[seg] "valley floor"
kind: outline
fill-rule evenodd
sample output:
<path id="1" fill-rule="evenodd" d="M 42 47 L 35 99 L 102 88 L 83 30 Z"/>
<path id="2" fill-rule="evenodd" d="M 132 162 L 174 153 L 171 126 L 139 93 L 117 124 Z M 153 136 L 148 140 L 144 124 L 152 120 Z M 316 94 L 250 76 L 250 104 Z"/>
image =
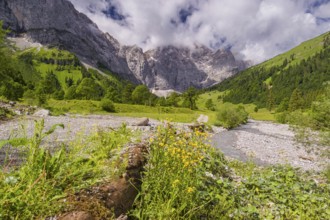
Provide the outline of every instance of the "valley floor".
<path id="1" fill-rule="evenodd" d="M 304 170 L 311 170 L 320 171 L 330 163 L 330 159 L 323 158 L 314 153 L 306 151 L 303 145 L 295 141 L 294 133 L 290 129 L 288 125 L 278 124 L 262 121 L 249 120 L 248 123 L 230 131 L 226 130 L 220 131 L 215 135 L 213 137 L 212 141 L 214 146 L 222 150 L 226 156 L 243 161 L 252 161 L 259 165 L 263 166 L 281 164 L 288 164 L 294 167 L 301 168 Z"/>
<path id="2" fill-rule="evenodd" d="M 269 122 L 251 120 L 246 124 L 230 131 L 220 128 L 213 127 L 214 133 L 212 136 L 212 144 L 217 148 L 221 149 L 226 156 L 243 161 L 252 161 L 259 165 L 282 164 L 288 164 L 294 167 L 302 168 L 304 170 L 313 170 L 318 171 L 323 169 L 330 161 L 315 154 L 307 152 L 302 145 L 298 144 L 294 139 L 294 134 L 287 125 L 282 125 Z M 133 129 L 137 129 L 142 130 L 144 137 L 151 135 L 156 126 L 161 125 L 162 122 L 151 119 L 148 127 L 139 127 L 133 126 L 142 119 L 136 118 L 105 115 L 91 115 L 85 116 L 77 115 L 57 116 L 59 117 L 49 116 L 45 117 L 45 131 L 49 130 L 53 124 L 64 124 L 65 128 L 59 128 L 52 134 L 45 139 L 45 143 L 51 143 L 52 146 L 56 146 L 65 141 L 71 140 L 78 136 L 84 135 L 100 129 L 109 128 L 118 128 L 124 123 Z M 24 118 L 12 120 L 4 122 L 0 122 L 0 141 L 8 139 L 22 133 L 22 129 L 26 131 L 28 136 L 32 135 L 35 120 L 39 120 L 42 118 L 29 116 Z M 179 127 L 187 127 L 188 124 L 175 123 Z M 0 154 L 0 162 L 5 156 L 3 150 Z M 17 153 L 12 155 L 14 158 Z"/>

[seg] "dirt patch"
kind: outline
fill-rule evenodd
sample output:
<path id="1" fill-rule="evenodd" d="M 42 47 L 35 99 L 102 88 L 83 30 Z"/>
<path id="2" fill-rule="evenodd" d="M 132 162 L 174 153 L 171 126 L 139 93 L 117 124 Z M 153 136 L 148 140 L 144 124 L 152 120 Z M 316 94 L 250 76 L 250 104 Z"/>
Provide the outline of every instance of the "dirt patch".
<path id="1" fill-rule="evenodd" d="M 137 144 L 132 146 L 128 150 L 128 165 L 126 168 L 126 173 L 122 175 L 119 179 L 93 187 L 89 189 L 85 189 L 69 197 L 68 201 L 71 205 L 70 212 L 63 215 L 60 219 L 63 220 L 69 219 L 68 217 L 73 216 L 77 213 L 84 213 L 82 220 L 97 219 L 110 219 L 124 215 L 130 210 L 139 191 L 141 186 L 141 173 L 146 162 L 147 146 L 144 144 Z"/>

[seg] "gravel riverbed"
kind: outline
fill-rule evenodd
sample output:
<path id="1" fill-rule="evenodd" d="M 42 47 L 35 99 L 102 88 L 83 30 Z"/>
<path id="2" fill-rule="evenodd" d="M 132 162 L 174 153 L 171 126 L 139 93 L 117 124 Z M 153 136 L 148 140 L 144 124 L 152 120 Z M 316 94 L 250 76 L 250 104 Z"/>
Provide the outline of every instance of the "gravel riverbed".
<path id="1" fill-rule="evenodd" d="M 276 124 L 268 122 L 250 120 L 247 124 L 235 129 L 229 131 L 225 129 L 213 127 L 214 133 L 212 139 L 213 146 L 222 150 L 226 156 L 242 161 L 253 160 L 256 164 L 264 166 L 271 164 L 287 164 L 307 170 L 313 170 L 317 171 L 321 170 L 330 162 L 329 158 L 322 158 L 315 154 L 307 152 L 302 145 L 298 144 L 294 139 L 294 134 L 287 125 Z M 78 115 L 67 115 L 58 117 L 50 116 L 44 117 L 45 125 L 45 132 L 55 124 L 64 124 L 65 128 L 59 128 L 51 135 L 45 139 L 45 142 L 55 144 L 74 139 L 77 135 L 84 134 L 89 134 L 97 129 L 116 128 L 120 127 L 125 122 L 130 128 L 142 130 L 144 136 L 151 135 L 155 127 L 162 124 L 160 121 L 150 119 L 148 127 L 138 127 L 132 126 L 142 120 L 138 118 L 111 116 L 112 115 L 90 115 L 86 116 Z M 40 120 L 42 117 L 27 116 L 26 117 L 3 122 L 0 122 L 0 140 L 7 140 L 11 137 L 16 137 L 21 135 L 24 129 L 29 137 L 33 134 L 34 120 Z M 0 163 L 5 155 L 5 154 L 2 149 L 0 152 Z M 179 128 L 187 127 L 186 124 L 177 124 Z"/>
<path id="2" fill-rule="evenodd" d="M 278 124 L 269 122 L 249 120 L 248 123 L 230 131 L 221 131 L 212 139 L 215 146 L 223 150 L 226 155 L 233 158 L 240 159 L 244 161 L 249 160 L 255 161 L 258 165 L 279 164 L 288 164 L 294 167 L 301 168 L 304 170 L 312 170 L 319 171 L 324 169 L 330 162 L 329 158 L 325 158 L 311 152 L 307 152 L 304 146 L 295 141 L 294 134 L 290 129 L 288 125 Z"/>

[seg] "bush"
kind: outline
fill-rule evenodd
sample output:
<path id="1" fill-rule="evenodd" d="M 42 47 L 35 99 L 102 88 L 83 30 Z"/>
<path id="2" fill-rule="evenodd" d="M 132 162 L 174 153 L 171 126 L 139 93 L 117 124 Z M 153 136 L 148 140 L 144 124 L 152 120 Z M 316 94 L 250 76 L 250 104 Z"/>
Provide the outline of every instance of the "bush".
<path id="1" fill-rule="evenodd" d="M 215 106 L 212 100 L 213 99 L 208 99 L 205 104 L 205 106 L 208 110 L 215 111 Z"/>
<path id="2" fill-rule="evenodd" d="M 277 113 L 275 116 L 276 121 L 282 124 L 284 124 L 288 122 L 288 118 L 289 114 L 286 110 L 285 112 Z"/>
<path id="3" fill-rule="evenodd" d="M 4 119 L 9 118 L 15 115 L 14 113 L 6 108 L 0 107 L 0 119 Z"/>
<path id="4" fill-rule="evenodd" d="M 217 176 L 224 176 L 227 174 L 224 156 L 209 145 L 204 142 L 207 140 L 207 134 L 198 131 L 192 132 L 177 131 L 171 126 L 168 128 L 158 127 L 155 137 L 150 139 L 150 146 L 148 158 L 148 164 L 145 168 L 140 194 L 135 203 L 135 210 L 132 211 L 132 215 L 138 219 L 202 219 L 209 214 L 210 210 L 217 208 L 218 213 L 226 214 L 233 209 L 231 201 L 227 202 L 227 195 L 222 194 L 215 198 L 215 194 L 221 194 L 216 190 L 218 184 L 211 178 Z M 220 204 L 227 207 L 225 208 L 216 206 L 216 204 Z M 209 219 L 218 219 L 215 217 Z"/>
<path id="5" fill-rule="evenodd" d="M 102 100 L 101 101 L 101 108 L 106 111 L 109 112 L 115 112 L 115 107 L 112 101 L 108 99 L 104 99 Z"/>
<path id="6" fill-rule="evenodd" d="M 239 125 L 247 123 L 248 118 L 248 114 L 242 106 L 238 106 L 240 107 L 228 107 L 220 110 L 218 114 L 217 115 L 218 123 L 222 125 L 224 128 L 231 129 L 239 126 Z"/>

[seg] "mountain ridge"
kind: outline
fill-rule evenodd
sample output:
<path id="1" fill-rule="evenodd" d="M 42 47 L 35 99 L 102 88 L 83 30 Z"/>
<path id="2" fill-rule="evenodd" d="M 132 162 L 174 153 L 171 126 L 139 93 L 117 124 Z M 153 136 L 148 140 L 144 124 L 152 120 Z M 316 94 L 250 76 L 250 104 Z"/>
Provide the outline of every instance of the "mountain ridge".
<path id="1" fill-rule="evenodd" d="M 136 46 L 129 46 L 121 45 L 118 40 L 113 37 L 108 33 L 104 33 L 98 29 L 97 25 L 90 20 L 87 16 L 77 11 L 69 1 L 65 0 L 53 1 L 55 0 L 31 0 L 27 1 L 19 0 L 0 0 L 0 20 L 4 20 L 4 27 L 12 29 L 14 35 L 25 34 L 33 41 L 46 45 L 55 46 L 60 46 L 67 50 L 76 54 L 82 61 L 95 67 L 103 66 L 122 77 L 131 81 L 137 84 L 141 83 L 146 85 L 150 88 L 165 89 L 173 89 L 179 91 L 183 91 L 190 86 L 201 88 L 205 88 L 222 81 L 224 79 L 235 74 L 246 67 L 244 63 L 236 60 L 232 53 L 226 50 L 219 50 L 214 52 L 204 46 L 200 46 L 195 50 L 182 47 L 167 46 L 144 52 L 142 49 Z M 194 56 L 187 56 L 187 54 L 194 54 Z"/>

